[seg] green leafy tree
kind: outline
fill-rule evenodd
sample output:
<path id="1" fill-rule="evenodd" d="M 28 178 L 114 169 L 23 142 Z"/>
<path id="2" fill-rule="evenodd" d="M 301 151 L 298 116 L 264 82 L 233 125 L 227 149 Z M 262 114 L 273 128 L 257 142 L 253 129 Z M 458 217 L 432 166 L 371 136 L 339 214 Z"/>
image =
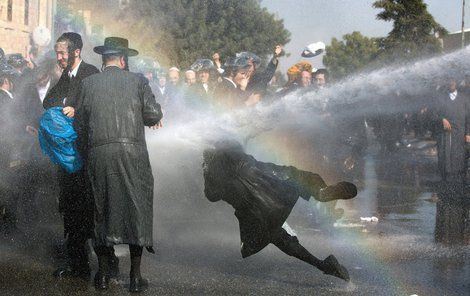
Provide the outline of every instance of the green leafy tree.
<path id="1" fill-rule="evenodd" d="M 448 33 L 442 26 L 438 24 L 427 10 L 427 5 L 421 0 L 378 0 L 373 3 L 373 7 L 381 10 L 376 19 L 393 22 L 393 29 L 385 38 L 366 38 L 358 32 L 344 35 L 342 41 L 333 38 L 330 46 L 327 47 L 323 62 L 328 67 L 334 78 L 341 78 L 366 68 L 373 68 L 400 60 L 410 60 L 424 57 L 442 52 L 441 44 L 438 38 Z"/>
<path id="2" fill-rule="evenodd" d="M 133 1 L 129 8 L 119 16 L 121 22 L 126 24 L 128 30 L 135 32 L 134 38 L 140 38 L 143 42 L 136 42 L 142 44 L 146 51 L 159 58 L 165 63 L 187 67 L 198 58 L 211 58 L 212 54 L 217 51 L 224 57 L 233 55 L 237 52 L 244 51 L 253 51 L 262 57 L 272 52 L 276 44 L 286 44 L 289 40 L 290 34 L 284 27 L 283 20 L 276 17 L 260 6 L 260 1 L 254 0 L 143 0 L 139 1 Z"/>
<path id="3" fill-rule="evenodd" d="M 381 40 L 380 45 L 382 51 L 385 57 L 395 59 L 411 59 L 441 52 L 442 48 L 436 35 L 443 36 L 448 32 L 442 26 L 435 21 L 433 17 L 427 10 L 427 5 L 421 0 L 380 0 L 373 3 L 373 7 L 383 10 L 377 15 L 377 19 L 385 21 L 389 21 L 393 22 L 393 29 L 387 36 Z"/>
<path id="4" fill-rule="evenodd" d="M 343 36 L 343 40 L 339 40 L 333 38 L 330 45 L 326 47 L 326 52 L 323 58 L 323 64 L 329 68 L 332 78 L 339 79 L 343 78 L 366 67 L 377 57 L 379 50 L 376 39 L 363 36 L 361 33 L 357 31 Z"/>

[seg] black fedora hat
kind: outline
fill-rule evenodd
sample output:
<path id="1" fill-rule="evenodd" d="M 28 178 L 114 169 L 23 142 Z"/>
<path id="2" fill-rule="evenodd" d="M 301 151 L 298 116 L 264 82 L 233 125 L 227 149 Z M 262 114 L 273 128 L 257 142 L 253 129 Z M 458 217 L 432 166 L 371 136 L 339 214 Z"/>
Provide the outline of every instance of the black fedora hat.
<path id="1" fill-rule="evenodd" d="M 100 54 L 100 55 L 117 54 L 124 54 L 128 56 L 134 56 L 138 55 L 138 51 L 134 49 L 130 49 L 128 46 L 128 40 L 124 38 L 116 37 L 106 37 L 103 46 L 97 46 L 93 48 L 94 52 Z"/>

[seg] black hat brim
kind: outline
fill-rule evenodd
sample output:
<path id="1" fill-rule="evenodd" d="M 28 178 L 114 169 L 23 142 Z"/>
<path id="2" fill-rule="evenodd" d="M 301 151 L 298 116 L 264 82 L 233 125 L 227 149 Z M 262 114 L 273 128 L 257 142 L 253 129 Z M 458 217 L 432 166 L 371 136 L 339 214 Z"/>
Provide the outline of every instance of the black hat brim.
<path id="1" fill-rule="evenodd" d="M 314 52 L 311 51 L 306 49 L 307 50 L 304 50 L 301 54 L 302 57 L 307 58 L 312 58 L 321 54 L 322 52 L 323 54 L 323 50 L 321 49 L 319 49 Z"/>
<path id="2" fill-rule="evenodd" d="M 129 48 L 119 48 L 103 46 L 97 46 L 93 48 L 94 52 L 101 55 L 118 54 L 124 54 L 130 57 L 135 56 L 136 56 L 140 53 L 137 50 Z"/>

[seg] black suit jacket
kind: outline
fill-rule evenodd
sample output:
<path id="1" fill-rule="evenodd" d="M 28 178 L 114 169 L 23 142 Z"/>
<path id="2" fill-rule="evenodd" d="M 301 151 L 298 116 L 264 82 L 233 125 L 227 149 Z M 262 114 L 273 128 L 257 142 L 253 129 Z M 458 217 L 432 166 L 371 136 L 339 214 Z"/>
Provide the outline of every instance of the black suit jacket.
<path id="1" fill-rule="evenodd" d="M 465 136 L 470 134 L 470 102 L 465 92 L 458 91 L 456 98 L 451 101 L 449 90 L 437 95 L 434 111 L 434 121 L 436 126 L 438 155 L 438 166 L 440 170 L 442 178 L 452 177 L 457 175 L 464 176 L 467 168 L 466 155 L 466 147 Z M 444 130 L 442 121 L 445 117 L 451 125 L 451 131 Z"/>
<path id="2" fill-rule="evenodd" d="M 11 108 L 13 104 L 13 100 L 9 96 L 4 90 L 0 89 L 0 170 L 7 169 L 9 168 L 10 160 L 10 155 L 12 147 L 12 138 L 15 133 L 11 128 L 12 116 Z"/>
<path id="3" fill-rule="evenodd" d="M 70 79 L 68 75 L 68 71 L 64 70 L 59 80 L 55 86 L 47 93 L 45 98 L 43 104 L 44 109 L 48 109 L 52 107 L 61 106 L 66 106 L 77 107 L 78 105 L 77 96 L 78 98 L 79 87 L 82 80 L 89 76 L 93 74 L 99 73 L 99 70 L 94 66 L 86 63 L 82 61 L 78 69 L 76 76 Z"/>
<path id="4" fill-rule="evenodd" d="M 278 63 L 277 59 L 273 58 L 267 66 L 263 72 L 256 71 L 250 80 L 247 86 L 247 90 L 250 94 L 254 93 L 256 94 L 260 94 L 264 96 L 266 92 L 268 83 L 270 82 L 274 75 L 276 71 Z"/>
<path id="5" fill-rule="evenodd" d="M 10 97 L 7 93 L 7 92 L 2 89 L 0 89 L 0 129 L 3 131 L 8 132 L 10 129 L 10 125 L 13 120 L 15 116 L 13 113 L 14 109 L 13 110 L 14 104 L 14 99 L 10 98 Z"/>
<path id="6" fill-rule="evenodd" d="M 214 92 L 215 99 L 217 103 L 223 107 L 234 108 L 244 106 L 244 103 L 247 98 L 246 92 L 241 90 L 233 83 L 225 78 L 216 85 Z"/>
<path id="7" fill-rule="evenodd" d="M 13 100 L 9 96 L 4 90 L 0 89 L 0 128 L 3 132 L 8 130 L 9 119 L 8 121 L 9 116 L 11 116 L 11 107 L 13 104 Z"/>
<path id="8" fill-rule="evenodd" d="M 2 110 L 4 110 L 4 106 L 7 105 L 9 105 L 12 101 L 12 100 L 6 92 L 2 89 L 0 89 L 0 105 L 2 106 Z"/>
<path id="9" fill-rule="evenodd" d="M 199 108 L 205 106 L 212 98 L 214 88 L 209 82 L 208 87 L 209 85 L 207 93 L 206 91 L 202 84 L 198 82 L 189 86 L 185 95 L 185 103 L 192 108 Z"/>
<path id="10" fill-rule="evenodd" d="M 14 103 L 17 104 L 17 114 L 20 115 L 21 114 L 23 129 L 28 125 L 33 127 L 38 128 L 40 119 L 44 112 L 43 103 L 39 97 L 39 93 L 34 80 L 31 76 L 24 84 L 18 93 L 18 100 Z M 46 94 L 49 93 L 57 82 L 57 80 L 51 80 L 49 87 Z"/>

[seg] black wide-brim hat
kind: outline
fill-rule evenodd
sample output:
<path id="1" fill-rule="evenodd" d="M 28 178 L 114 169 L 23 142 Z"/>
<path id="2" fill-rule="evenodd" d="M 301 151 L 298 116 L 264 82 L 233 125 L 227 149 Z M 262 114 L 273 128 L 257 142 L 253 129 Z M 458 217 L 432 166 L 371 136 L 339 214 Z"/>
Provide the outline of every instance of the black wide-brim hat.
<path id="1" fill-rule="evenodd" d="M 6 62 L 5 61 L 1 61 L 3 62 L 0 62 L 0 77 L 7 77 L 16 78 L 20 77 L 20 73 L 12 66 Z"/>
<path id="2" fill-rule="evenodd" d="M 137 50 L 129 48 L 128 43 L 129 43 L 127 39 L 118 37 L 106 37 L 105 41 L 103 46 L 97 46 L 93 48 L 94 52 L 99 54 L 101 55 L 120 54 L 124 54 L 130 57 L 138 55 L 139 52 Z"/>

